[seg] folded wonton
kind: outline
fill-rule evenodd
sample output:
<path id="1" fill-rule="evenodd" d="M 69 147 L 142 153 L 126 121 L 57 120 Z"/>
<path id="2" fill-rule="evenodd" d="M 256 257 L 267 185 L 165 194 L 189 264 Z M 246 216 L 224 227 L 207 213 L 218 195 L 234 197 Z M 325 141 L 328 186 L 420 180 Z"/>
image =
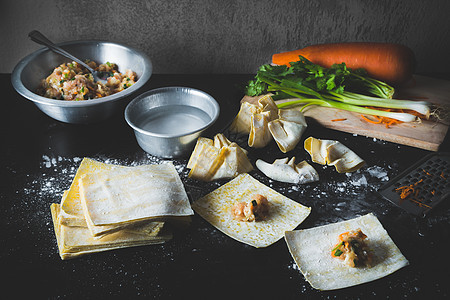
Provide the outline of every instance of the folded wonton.
<path id="1" fill-rule="evenodd" d="M 303 184 L 320 180 L 319 179 L 319 176 L 315 169 L 305 161 L 295 164 L 295 156 L 290 159 L 286 157 L 287 158 L 279 159 L 275 160 L 273 164 L 270 164 L 260 159 L 256 161 L 256 165 L 258 169 L 262 172 L 268 177 L 274 180 L 284 182 L 298 184 Z"/>
<path id="2" fill-rule="evenodd" d="M 217 134 L 214 138 L 214 140 L 202 137 L 199 138 L 188 162 L 187 167 L 191 169 L 189 177 L 205 181 L 210 181 L 225 178 L 233 178 L 242 173 L 250 172 L 253 168 L 247 156 L 247 151 L 235 143 L 230 141 L 222 134 Z"/>
<path id="3" fill-rule="evenodd" d="M 269 94 L 258 99 L 257 103 L 242 102 L 240 110 L 233 122 L 230 128 L 231 131 L 239 133 L 249 134 L 248 143 L 250 147 L 260 148 L 266 146 L 274 138 L 281 151 L 285 153 L 293 149 L 298 143 L 307 125 L 303 113 L 298 110 L 288 109 L 279 110 Z"/>
<path id="4" fill-rule="evenodd" d="M 289 109 L 279 110 L 279 118 L 273 121 L 268 124 L 269 129 L 274 139 L 283 153 L 290 151 L 295 148 L 307 126 L 303 113 L 299 110 Z"/>
<path id="5" fill-rule="evenodd" d="M 311 155 L 312 161 L 323 165 L 334 165 L 336 169 L 339 173 L 350 172 L 356 171 L 362 167 L 366 163 L 362 159 L 351 150 L 341 143 L 337 141 L 331 140 L 323 140 L 317 139 L 313 137 L 310 137 L 305 140 L 304 145 L 305 150 Z"/>
<path id="6" fill-rule="evenodd" d="M 233 122 L 230 129 L 235 132 L 247 134 L 250 134 L 252 125 L 252 120 L 255 115 L 264 115 L 268 123 L 278 117 L 278 109 L 275 103 L 269 95 L 267 95 L 258 99 L 257 103 L 242 102 L 240 110 Z"/>

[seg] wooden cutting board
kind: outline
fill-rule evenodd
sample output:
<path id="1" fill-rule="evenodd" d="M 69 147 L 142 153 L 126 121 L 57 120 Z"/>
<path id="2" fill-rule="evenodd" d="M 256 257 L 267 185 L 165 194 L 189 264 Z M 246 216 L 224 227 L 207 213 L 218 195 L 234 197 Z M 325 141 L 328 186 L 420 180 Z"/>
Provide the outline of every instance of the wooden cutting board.
<path id="1" fill-rule="evenodd" d="M 425 120 L 421 122 L 404 123 L 393 125 L 388 128 L 383 124 L 373 124 L 363 120 L 359 114 L 338 109 L 314 106 L 310 106 L 304 109 L 304 116 L 316 121 L 325 127 L 341 131 L 365 136 L 396 143 L 415 147 L 432 151 L 438 151 L 440 146 L 444 140 L 449 127 L 448 120 L 444 121 L 439 121 L 435 119 Z M 417 100 L 424 100 L 445 108 L 450 109 L 450 81 L 415 75 L 413 80 L 408 86 L 398 90 L 396 98 L 400 99 Z M 256 100 L 251 97 L 245 96 L 242 101 L 254 102 Z M 331 121 L 337 119 L 346 119 L 342 121 Z"/>

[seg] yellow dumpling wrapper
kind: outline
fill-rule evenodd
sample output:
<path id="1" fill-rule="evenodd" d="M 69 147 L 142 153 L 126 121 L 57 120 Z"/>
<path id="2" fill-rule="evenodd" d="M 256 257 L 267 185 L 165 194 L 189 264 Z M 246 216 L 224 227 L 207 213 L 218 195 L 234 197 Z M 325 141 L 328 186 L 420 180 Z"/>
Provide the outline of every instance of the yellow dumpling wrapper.
<path id="1" fill-rule="evenodd" d="M 274 243 L 283 237 L 285 231 L 292 230 L 305 220 L 310 213 L 310 208 L 302 205 L 277 192 L 258 181 L 248 174 L 240 174 L 239 176 L 203 197 L 193 202 L 192 206 L 195 212 L 197 213 L 217 229 L 234 239 L 257 248 L 266 247 Z M 235 202 L 239 201 L 249 202 L 253 194 L 260 194 L 266 197 L 269 202 L 269 212 L 267 217 L 263 220 L 252 222 L 246 222 L 235 220 L 231 213 L 231 209 Z"/>
<path id="2" fill-rule="evenodd" d="M 355 153 L 347 147 L 338 141 L 330 140 L 325 140 L 317 139 L 313 137 L 310 137 L 305 140 L 304 145 L 305 150 L 311 155 L 312 161 L 323 165 L 334 165 L 338 173 L 352 172 L 357 170 L 364 166 L 365 161 L 361 158 Z"/>
<path id="3" fill-rule="evenodd" d="M 114 172 L 106 171 L 84 174 L 79 180 L 81 202 L 86 220 L 95 225 L 102 225 L 119 224 L 159 217 L 180 217 L 193 215 L 187 194 L 176 170 L 171 162 L 157 165 L 146 165 L 135 167 L 115 169 Z"/>
<path id="4" fill-rule="evenodd" d="M 154 167 L 142 166 L 130 167 L 104 163 L 88 158 L 84 158 L 80 164 L 72 183 L 68 191 L 64 193 L 61 202 L 61 210 L 59 216 L 59 220 L 63 225 L 72 226 L 79 226 L 84 227 L 88 226 L 93 236 L 99 236 L 116 231 L 124 227 L 129 225 L 129 224 L 121 222 L 115 224 L 101 225 L 98 224 L 94 226 L 93 222 L 86 222 L 91 219 L 86 219 L 81 200 L 80 185 L 80 179 L 88 174 L 90 175 L 97 173 L 112 174 L 118 172 L 125 172 L 132 178 L 134 169 L 143 169 L 149 172 L 157 172 L 158 168 L 170 168 L 173 177 L 179 177 L 174 167 L 170 167 L 170 164 L 164 167 Z M 177 216 L 175 217 L 165 217 L 163 221 L 169 221 L 177 226 L 183 226 L 190 223 L 190 216 Z M 175 186 L 180 190 L 182 186 L 181 179 Z M 161 220 L 161 216 L 155 216 L 153 221 L 157 221 Z M 176 210 L 176 204 L 172 207 Z M 191 209 L 191 214 L 193 213 Z"/>
<path id="5" fill-rule="evenodd" d="M 61 219 L 62 224 L 70 226 L 87 226 L 86 223 L 80 199 L 79 180 L 84 174 L 93 173 L 101 171 L 111 171 L 118 168 L 129 168 L 122 166 L 116 165 L 103 163 L 89 158 L 84 158 L 80 164 L 78 168 L 74 178 L 69 189 L 62 199 L 61 204 L 60 221 Z"/>
<path id="6" fill-rule="evenodd" d="M 372 281 L 388 275 L 409 264 L 407 259 L 401 253 L 379 221 L 372 213 L 349 220 L 317 227 L 303 230 L 287 231 L 285 235 L 285 240 L 289 250 L 305 279 L 310 283 L 313 288 L 321 290 L 334 290 L 352 286 Z M 350 267 L 341 260 L 331 256 L 331 252 L 338 240 L 338 236 L 345 232 L 359 228 L 367 237 L 365 241 L 373 255 L 372 267 Z"/>
<path id="7" fill-rule="evenodd" d="M 100 238 L 93 237 L 87 227 L 75 226 L 67 226 L 60 223 L 59 220 L 61 210 L 59 204 L 53 203 L 50 208 L 60 256 L 63 260 L 77 257 L 82 255 L 104 251 L 128 247 L 164 243 L 172 238 L 170 231 L 163 229 L 164 222 L 154 222 L 143 225 L 145 226 L 130 227 L 104 236 Z"/>
<path id="8" fill-rule="evenodd" d="M 86 174 L 104 171 L 109 171 L 113 172 L 117 169 L 126 169 L 130 167 L 104 163 L 88 158 L 84 158 L 80 164 L 69 190 L 64 192 L 61 202 L 61 207 L 59 215 L 59 220 L 63 225 L 72 226 L 79 226 L 84 227 L 88 226 L 81 203 L 80 194 L 79 179 Z M 116 231 L 124 227 L 124 224 L 112 224 L 114 225 L 94 226 L 90 226 L 91 234 L 94 236 L 99 236 Z"/>
<path id="9" fill-rule="evenodd" d="M 58 218 L 58 222 L 64 226 L 79 227 L 84 227 L 89 228 L 90 232 L 93 237 L 99 237 L 103 235 L 111 233 L 127 227 L 127 224 L 117 224 L 98 226 L 94 226 L 90 224 L 88 220 L 85 219 L 84 212 L 82 218 L 84 219 L 78 218 L 80 219 L 73 219 L 70 223 L 63 217 L 67 217 L 67 214 L 63 214 L 61 209 L 59 209 Z M 82 211 L 81 202 L 78 198 L 72 203 L 73 207 Z M 65 202 L 69 192 L 67 189 L 63 194 L 61 203 Z M 76 207 L 77 204 L 81 207 Z M 77 222 L 71 222 L 74 220 Z"/>

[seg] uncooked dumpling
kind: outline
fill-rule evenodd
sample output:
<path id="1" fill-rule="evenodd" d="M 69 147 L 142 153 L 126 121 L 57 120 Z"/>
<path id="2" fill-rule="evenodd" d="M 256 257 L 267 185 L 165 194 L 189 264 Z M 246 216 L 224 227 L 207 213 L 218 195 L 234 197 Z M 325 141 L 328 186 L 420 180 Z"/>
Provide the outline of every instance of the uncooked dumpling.
<path id="1" fill-rule="evenodd" d="M 336 169 L 339 173 L 350 172 L 356 171 L 362 167 L 365 163 L 363 159 L 362 159 L 351 150 L 347 147 L 338 141 L 330 140 L 323 140 L 317 139 L 313 137 L 310 137 L 305 140 L 304 145 L 305 150 L 311 155 L 312 161 L 324 165 L 334 165 Z"/>
<path id="2" fill-rule="evenodd" d="M 255 148 L 261 148 L 267 145 L 274 139 L 277 143 L 281 151 L 285 153 L 293 149 L 298 143 L 302 134 L 307 126 L 302 112 L 298 110 L 279 110 L 270 95 L 266 95 L 252 103 L 246 102 L 242 102 L 240 110 L 232 124 L 230 130 L 238 133 L 249 134 L 248 145 Z"/>
<path id="3" fill-rule="evenodd" d="M 279 118 L 273 121 L 268 124 L 269 130 L 272 136 L 278 145 L 281 151 L 285 153 L 295 148 L 307 126 L 303 113 L 301 111 L 292 109 L 283 109 L 278 111 Z"/>
<path id="4" fill-rule="evenodd" d="M 204 181 L 210 181 L 225 178 L 233 178 L 242 173 L 250 172 L 253 168 L 247 156 L 247 151 L 243 149 L 235 143 L 230 141 L 222 134 L 217 134 L 213 140 L 201 137 L 199 138 L 192 154 L 188 162 L 187 167 L 191 169 L 189 177 Z"/>
<path id="5" fill-rule="evenodd" d="M 293 157 L 289 160 L 288 157 L 281 159 L 276 159 L 272 165 L 260 159 L 256 161 L 256 165 L 258 169 L 262 172 L 268 177 L 274 180 L 282 182 L 298 184 L 303 184 L 320 180 L 319 179 L 319 176 L 315 169 L 305 161 L 295 164 L 295 157 Z"/>
<path id="6" fill-rule="evenodd" d="M 240 109 L 230 128 L 233 132 L 241 133 L 245 134 L 249 134 L 251 129 L 252 120 L 252 116 L 257 113 L 262 109 L 258 106 L 247 102 L 243 102 L 241 105 Z"/>
<path id="7" fill-rule="evenodd" d="M 259 148 L 263 148 L 272 141 L 272 137 L 271 133 L 268 128 L 270 121 L 270 114 L 263 112 L 252 115 L 251 120 L 251 129 L 249 134 L 248 143 L 249 147 Z"/>

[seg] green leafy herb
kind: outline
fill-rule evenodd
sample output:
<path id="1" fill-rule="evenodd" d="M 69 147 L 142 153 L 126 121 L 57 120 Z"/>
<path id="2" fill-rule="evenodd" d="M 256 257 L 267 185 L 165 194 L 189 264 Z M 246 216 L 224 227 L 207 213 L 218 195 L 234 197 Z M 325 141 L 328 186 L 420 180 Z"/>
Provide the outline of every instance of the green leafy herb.
<path id="1" fill-rule="evenodd" d="M 339 256 L 343 254 L 343 252 L 341 250 L 337 249 L 334 254 L 334 256 L 338 257 Z"/>

